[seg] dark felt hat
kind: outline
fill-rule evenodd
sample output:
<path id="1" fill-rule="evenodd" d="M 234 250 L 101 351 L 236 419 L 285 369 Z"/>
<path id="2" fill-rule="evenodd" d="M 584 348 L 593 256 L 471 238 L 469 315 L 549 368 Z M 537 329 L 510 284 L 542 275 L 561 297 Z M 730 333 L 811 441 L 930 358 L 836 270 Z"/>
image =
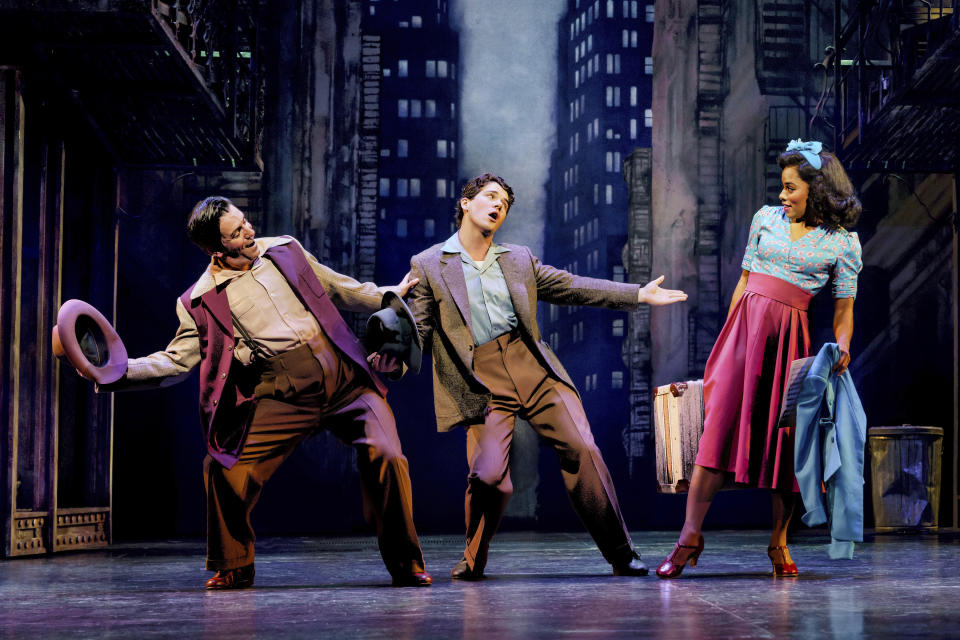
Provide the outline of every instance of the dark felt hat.
<path id="1" fill-rule="evenodd" d="M 422 357 L 417 328 L 413 315 L 401 297 L 389 290 L 382 298 L 381 310 L 371 315 L 368 320 L 365 346 L 370 353 L 381 352 L 395 357 L 403 362 L 415 373 L 419 373 Z"/>
<path id="2" fill-rule="evenodd" d="M 60 307 L 55 325 L 52 332 L 53 351 L 56 356 L 75 367 L 82 375 L 100 384 L 108 384 L 118 380 L 126 373 L 128 356 L 122 341 L 108 320 L 93 306 L 81 300 L 72 299 L 67 301 Z"/>

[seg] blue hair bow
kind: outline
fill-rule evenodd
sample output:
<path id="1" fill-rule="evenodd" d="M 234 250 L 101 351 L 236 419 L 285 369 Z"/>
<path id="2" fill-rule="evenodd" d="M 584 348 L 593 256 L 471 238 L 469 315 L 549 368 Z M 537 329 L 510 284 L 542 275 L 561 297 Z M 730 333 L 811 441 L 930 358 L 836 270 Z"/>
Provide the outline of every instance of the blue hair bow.
<path id="1" fill-rule="evenodd" d="M 820 170 L 822 165 L 822 160 L 819 154 L 822 149 L 822 143 L 818 141 L 807 141 L 805 142 L 800 139 L 790 140 L 785 152 L 795 151 L 800 153 L 815 170 Z"/>

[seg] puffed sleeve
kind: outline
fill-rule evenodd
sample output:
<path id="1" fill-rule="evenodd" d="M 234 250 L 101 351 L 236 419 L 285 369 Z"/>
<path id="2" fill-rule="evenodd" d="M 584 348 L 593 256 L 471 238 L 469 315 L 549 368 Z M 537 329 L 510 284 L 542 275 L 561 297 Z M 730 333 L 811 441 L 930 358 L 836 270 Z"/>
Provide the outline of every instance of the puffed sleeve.
<path id="1" fill-rule="evenodd" d="M 846 233 L 840 241 L 841 245 L 834 272 L 833 293 L 833 298 L 855 298 L 857 291 L 857 283 L 858 275 L 862 268 L 862 251 L 857 232 Z"/>
<path id="2" fill-rule="evenodd" d="M 753 218 L 750 229 L 744 256 L 742 261 L 741 268 L 747 271 L 752 271 L 751 267 L 754 260 L 759 242 L 761 223 L 767 207 L 763 207 L 756 212 Z"/>

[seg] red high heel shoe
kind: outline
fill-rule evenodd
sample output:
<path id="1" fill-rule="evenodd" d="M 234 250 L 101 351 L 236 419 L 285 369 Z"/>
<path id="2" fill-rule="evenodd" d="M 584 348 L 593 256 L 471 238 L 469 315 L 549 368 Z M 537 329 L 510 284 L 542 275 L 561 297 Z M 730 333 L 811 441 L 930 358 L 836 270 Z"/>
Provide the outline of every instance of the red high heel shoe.
<path id="1" fill-rule="evenodd" d="M 701 534 L 697 545 L 683 545 L 677 542 L 672 552 L 657 569 L 656 573 L 659 578 L 668 579 L 679 577 L 687 564 L 693 567 L 696 566 L 699 557 L 704 548 L 704 539 Z"/>
<path id="2" fill-rule="evenodd" d="M 781 546 L 772 546 L 768 547 L 768 557 L 770 558 L 773 568 L 773 575 L 777 577 L 795 577 L 799 574 L 798 569 L 795 563 L 791 561 L 787 561 L 789 551 L 786 545 Z"/>

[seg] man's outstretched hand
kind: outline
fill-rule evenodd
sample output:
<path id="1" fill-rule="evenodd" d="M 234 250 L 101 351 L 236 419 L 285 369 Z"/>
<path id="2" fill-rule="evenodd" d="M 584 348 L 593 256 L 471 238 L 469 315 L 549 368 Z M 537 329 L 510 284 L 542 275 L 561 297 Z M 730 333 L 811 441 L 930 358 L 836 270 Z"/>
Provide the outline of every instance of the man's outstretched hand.
<path id="1" fill-rule="evenodd" d="M 661 275 L 660 277 L 648 283 L 640 289 L 638 297 L 638 302 L 643 302 L 655 306 L 661 306 L 683 301 L 687 300 L 687 294 L 681 290 L 665 289 L 659 286 L 663 281 L 665 276 Z"/>
<path id="2" fill-rule="evenodd" d="M 419 279 L 412 277 L 410 272 L 407 272 L 402 281 L 398 285 L 386 288 L 395 293 L 400 297 L 403 298 L 409 290 L 419 282 Z"/>

